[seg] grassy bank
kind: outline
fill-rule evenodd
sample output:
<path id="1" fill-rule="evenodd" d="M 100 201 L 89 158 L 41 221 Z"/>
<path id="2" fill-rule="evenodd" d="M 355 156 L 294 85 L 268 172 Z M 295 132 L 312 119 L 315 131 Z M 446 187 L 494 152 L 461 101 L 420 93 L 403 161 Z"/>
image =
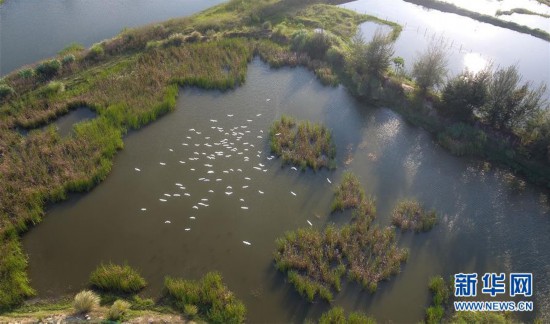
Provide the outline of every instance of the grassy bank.
<path id="1" fill-rule="evenodd" d="M 304 171 L 308 166 L 314 170 L 324 167 L 329 168 L 334 168 L 335 163 L 334 159 L 336 152 L 335 146 L 332 142 L 332 137 L 330 132 L 325 126 L 318 123 L 311 123 L 307 121 L 296 122 L 293 118 L 283 115 L 280 120 L 275 121 L 271 127 L 269 135 L 271 151 L 282 158 L 283 162 L 299 166 Z"/>
<path id="2" fill-rule="evenodd" d="M 287 275 L 289 281 L 302 296 L 311 302 L 317 297 L 329 302 L 334 299 L 334 293 L 341 290 L 341 282 L 345 274 L 348 280 L 357 282 L 365 289 L 372 293 L 376 291 L 378 282 L 388 279 L 399 272 L 401 264 L 407 257 L 407 251 L 397 247 L 394 231 L 390 228 L 381 228 L 372 223 L 375 217 L 373 208 L 364 200 L 355 208 L 353 218 L 349 224 L 342 227 L 330 225 L 323 230 L 306 228 L 288 232 L 276 241 L 277 248 L 274 257 L 276 268 Z"/>
<path id="3" fill-rule="evenodd" d="M 547 41 L 550 41 L 550 34 L 543 30 L 537 28 L 535 29 L 522 25 L 513 22 L 505 21 L 489 15 L 482 14 L 459 7 L 453 4 L 436 0 L 403 0 L 405 1 L 433 9 L 445 12 L 452 13 L 471 18 L 476 20 L 512 30 L 522 33 L 528 34 Z"/>

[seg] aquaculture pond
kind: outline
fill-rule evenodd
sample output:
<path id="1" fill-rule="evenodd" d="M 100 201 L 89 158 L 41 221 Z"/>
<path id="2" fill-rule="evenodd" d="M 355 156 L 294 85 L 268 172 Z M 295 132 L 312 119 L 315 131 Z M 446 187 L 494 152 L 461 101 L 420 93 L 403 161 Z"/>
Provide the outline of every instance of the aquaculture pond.
<path id="1" fill-rule="evenodd" d="M 432 10 L 400 0 L 359 0 L 344 4 L 342 7 L 397 22 L 404 27 L 402 33 L 395 43 L 395 55 L 405 58 L 405 67 L 410 70 L 419 54 L 432 42 L 442 42 L 448 51 L 449 76 L 459 74 L 465 67 L 475 72 L 482 69 L 488 64 L 492 63 L 496 67 L 506 67 L 512 65 L 517 65 L 524 81 L 531 81 L 536 85 L 542 82 L 548 83 L 550 79 L 550 66 L 547 62 L 550 55 L 550 43 L 544 40 L 532 36 L 478 21 L 463 16 Z M 378 25 L 371 22 L 367 22 L 361 26 L 365 39 L 370 40 Z M 383 31 L 390 31 L 385 27 L 381 27 Z M 550 30 L 550 26 L 544 30 Z"/>
<path id="2" fill-rule="evenodd" d="M 114 0 L 74 1 L 54 0 L 48 1 L 26 0 L 7 0 L 0 7 L 0 77 L 20 67 L 54 55 L 60 50 L 69 44 L 75 42 L 80 43 L 87 47 L 104 39 L 112 37 L 119 33 L 123 28 L 139 26 L 176 17 L 187 16 L 223 2 L 222 0 Z"/>
<path id="3" fill-rule="evenodd" d="M 229 288 L 248 305 L 248 322 L 302 322 L 306 318 L 316 318 L 330 306 L 324 302 L 307 303 L 274 267 L 275 239 L 286 231 L 304 227 L 322 228 L 332 222 L 340 224 L 348 222 L 350 213 L 329 214 L 334 187 L 348 169 L 356 174 L 369 195 L 377 197 L 377 222 L 384 226 L 391 224 L 391 212 L 401 198 L 415 198 L 427 207 L 439 211 L 439 224 L 429 232 L 421 234 L 398 234 L 400 246 L 411 250 L 400 274 L 381 284 L 373 295 L 363 291 L 354 283 L 345 283 L 333 303 L 348 310 L 360 310 L 372 315 L 380 321 L 415 322 L 422 320 L 431 297 L 427 288 L 429 278 L 434 275 L 448 276 L 460 272 L 534 272 L 536 313 L 522 314 L 527 320 L 541 315 L 546 322 L 550 313 L 550 205 L 547 192 L 529 185 L 519 190 L 510 174 L 484 163 L 454 157 L 436 145 L 428 133 L 409 124 L 389 109 L 368 107 L 355 101 L 343 87 L 323 87 L 311 73 L 302 68 L 272 70 L 256 58 L 249 66 L 246 84 L 236 90 L 223 93 L 188 88 L 181 91 L 176 110 L 141 130 L 126 135 L 124 150 L 117 155 L 112 172 L 103 183 L 85 195 L 74 195 L 67 201 L 50 207 L 43 222 L 23 236 L 24 249 L 29 255 L 29 271 L 33 286 L 41 297 L 75 293 L 86 285 L 91 271 L 101 262 L 125 262 L 141 271 L 150 284 L 143 294 L 159 296 L 165 274 L 196 279 L 211 270 L 220 270 Z M 337 169 L 301 172 L 282 165 L 281 160 L 270 156 L 268 134 L 270 125 L 284 114 L 325 124 L 332 132 L 337 151 L 336 159 Z"/>

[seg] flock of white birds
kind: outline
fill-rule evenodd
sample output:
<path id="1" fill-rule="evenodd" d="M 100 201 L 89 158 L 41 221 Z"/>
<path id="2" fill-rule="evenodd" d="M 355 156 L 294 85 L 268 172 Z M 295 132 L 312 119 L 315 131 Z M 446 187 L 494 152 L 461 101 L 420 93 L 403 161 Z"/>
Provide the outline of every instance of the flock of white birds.
<path id="1" fill-rule="evenodd" d="M 190 199 L 193 203 L 191 213 L 209 207 L 215 190 L 222 190 L 226 196 L 230 196 L 239 200 L 241 210 L 245 211 L 249 209 L 244 198 L 240 198 L 238 194 L 245 190 L 249 191 L 254 190 L 259 195 L 265 195 L 265 188 L 254 188 L 254 179 L 263 176 L 268 170 L 267 163 L 276 157 L 268 152 L 264 152 L 256 147 L 253 142 L 258 146 L 258 141 L 267 140 L 268 131 L 261 130 L 251 130 L 254 119 L 246 119 L 246 124 L 238 123 L 231 128 L 225 127 L 220 127 L 217 119 L 210 119 L 208 124 L 212 125 L 206 129 L 198 129 L 192 128 L 188 129 L 181 144 L 184 148 L 184 152 L 188 155 L 185 159 L 179 160 L 178 163 L 187 167 L 187 172 L 196 173 L 196 183 L 213 183 L 209 190 L 201 196 L 193 191 L 194 187 L 193 183 L 175 183 L 176 192 L 165 193 L 157 199 L 162 203 L 167 203 L 172 199 Z M 230 174 L 237 174 L 244 185 L 237 186 L 229 180 L 224 181 L 224 177 Z M 227 166 L 227 159 L 233 159 L 240 168 L 217 168 L 222 165 Z M 228 120 L 237 119 L 234 114 L 225 114 Z M 158 162 L 162 168 L 168 164 L 163 161 Z M 290 190 L 289 194 L 293 197 L 297 196 L 296 192 Z M 140 212 L 147 212 L 147 207 L 141 207 Z M 249 241 L 242 240 L 242 244 L 251 245 Z M 196 220 L 197 216 L 189 216 L 189 220 Z M 135 172 L 141 172 L 140 167 L 135 167 Z M 175 152 L 174 148 L 166 148 L 170 152 Z M 171 220 L 164 220 L 165 224 L 171 224 Z M 258 112 L 256 119 L 261 118 L 262 114 Z M 184 231 L 190 231 L 192 227 L 186 227 Z M 307 220 L 308 225 L 313 226 L 311 222 Z M 291 167 L 295 171 L 299 170 L 295 167 Z M 265 147 L 264 142 L 260 146 Z M 326 180 L 331 183 L 330 179 Z"/>

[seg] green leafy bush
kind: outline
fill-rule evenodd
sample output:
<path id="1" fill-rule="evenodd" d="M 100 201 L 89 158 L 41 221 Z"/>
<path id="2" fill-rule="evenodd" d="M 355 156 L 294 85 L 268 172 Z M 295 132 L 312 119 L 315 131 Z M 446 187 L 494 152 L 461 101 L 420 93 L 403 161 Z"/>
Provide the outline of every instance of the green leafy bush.
<path id="1" fill-rule="evenodd" d="M 32 78 L 35 74 L 35 72 L 33 69 L 29 68 L 26 68 L 19 71 L 18 70 L 18 75 L 19 77 L 24 79 L 28 79 Z"/>
<path id="2" fill-rule="evenodd" d="M 52 96 L 54 95 L 65 91 L 65 87 L 63 82 L 57 81 L 50 81 L 43 89 L 43 93 L 47 96 Z"/>
<path id="3" fill-rule="evenodd" d="M 147 283 L 143 277 L 134 269 L 127 265 L 123 265 L 123 266 L 110 263 L 108 264 L 102 264 L 94 271 L 92 273 L 90 277 L 90 282 L 93 286 L 105 291 L 116 293 L 136 293 L 145 287 Z"/>

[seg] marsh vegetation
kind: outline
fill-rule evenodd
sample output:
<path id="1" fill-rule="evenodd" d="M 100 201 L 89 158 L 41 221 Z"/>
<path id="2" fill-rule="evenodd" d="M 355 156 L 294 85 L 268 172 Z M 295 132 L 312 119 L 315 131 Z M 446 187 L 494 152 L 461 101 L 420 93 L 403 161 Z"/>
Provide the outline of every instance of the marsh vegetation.
<path id="1" fill-rule="evenodd" d="M 426 211 L 417 200 L 405 199 L 397 203 L 392 215 L 392 224 L 398 227 L 403 231 L 411 230 L 416 232 L 427 231 L 434 227 L 438 219 L 435 210 Z"/>
<path id="2" fill-rule="evenodd" d="M 336 149 L 332 141 L 331 133 L 325 126 L 318 123 L 312 123 L 308 121 L 303 121 L 297 122 L 293 118 L 283 115 L 280 119 L 274 122 L 270 130 L 270 141 L 271 151 L 282 158 L 283 162 L 299 166 L 304 171 L 308 166 L 314 170 L 324 167 L 329 168 L 334 168 Z"/>
<path id="3" fill-rule="evenodd" d="M 402 262 L 406 260 L 408 254 L 406 250 L 397 247 L 395 233 L 391 228 L 382 228 L 372 223 L 375 217 L 374 210 L 367 201 L 363 200 L 360 204 L 356 206 L 350 224 L 340 227 L 329 225 L 323 230 L 308 228 L 304 228 L 289 232 L 276 241 L 277 249 L 274 255 L 276 268 L 287 275 L 289 283 L 293 285 L 297 291 L 309 301 L 313 301 L 317 296 L 329 302 L 333 300 L 335 292 L 339 292 L 342 285 L 341 281 L 344 275 L 351 281 L 358 282 L 363 288 L 372 293 L 376 291 L 378 283 L 398 273 Z"/>
<path id="4" fill-rule="evenodd" d="M 145 280 L 138 272 L 138 271 L 132 268 L 128 265 L 119 265 L 111 263 L 107 264 L 102 264 L 90 274 L 90 284 L 96 288 L 106 292 L 117 293 L 136 293 L 143 289 L 147 284 Z"/>

